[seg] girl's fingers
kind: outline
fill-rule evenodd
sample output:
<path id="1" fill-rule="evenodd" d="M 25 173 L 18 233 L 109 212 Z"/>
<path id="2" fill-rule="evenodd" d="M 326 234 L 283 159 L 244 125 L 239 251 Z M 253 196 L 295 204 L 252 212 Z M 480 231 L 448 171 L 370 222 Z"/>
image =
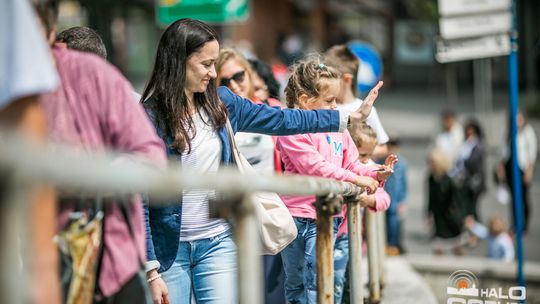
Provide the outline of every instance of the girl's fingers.
<path id="1" fill-rule="evenodd" d="M 376 86 L 372 89 L 368 95 L 368 96 L 366 101 L 371 104 L 373 103 L 378 95 L 378 90 L 382 87 L 383 83 L 383 81 L 379 81 Z"/>

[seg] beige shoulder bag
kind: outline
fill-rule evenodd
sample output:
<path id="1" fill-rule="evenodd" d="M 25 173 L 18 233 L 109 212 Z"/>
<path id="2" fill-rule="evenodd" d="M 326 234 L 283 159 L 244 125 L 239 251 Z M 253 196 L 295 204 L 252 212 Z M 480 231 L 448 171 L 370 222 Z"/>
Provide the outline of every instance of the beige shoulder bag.
<path id="1" fill-rule="evenodd" d="M 276 192 L 259 192 L 253 194 L 252 199 L 260 226 L 261 239 L 263 254 L 275 255 L 281 251 L 297 237 L 297 228 L 289 211 Z M 230 141 L 233 158 L 241 174 L 246 175 L 256 175 L 257 173 L 249 163 L 245 157 L 240 152 L 235 141 L 233 129 L 228 119 L 226 125 Z"/>

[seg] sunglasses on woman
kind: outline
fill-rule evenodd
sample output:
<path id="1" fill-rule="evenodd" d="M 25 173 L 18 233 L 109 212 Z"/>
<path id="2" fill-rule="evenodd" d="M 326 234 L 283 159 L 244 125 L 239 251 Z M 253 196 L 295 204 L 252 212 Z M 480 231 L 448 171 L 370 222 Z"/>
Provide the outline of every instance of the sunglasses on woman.
<path id="1" fill-rule="evenodd" d="M 221 86 L 227 86 L 227 88 L 230 84 L 231 80 L 234 80 L 237 84 L 241 84 L 244 81 L 245 77 L 245 71 L 241 71 L 236 73 L 229 78 L 221 78 L 220 83 Z"/>

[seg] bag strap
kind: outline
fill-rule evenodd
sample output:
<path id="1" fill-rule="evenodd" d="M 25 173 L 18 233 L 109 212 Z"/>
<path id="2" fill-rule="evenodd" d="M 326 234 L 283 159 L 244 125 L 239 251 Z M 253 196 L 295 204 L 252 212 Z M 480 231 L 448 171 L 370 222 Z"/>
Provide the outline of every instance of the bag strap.
<path id="1" fill-rule="evenodd" d="M 129 215 L 128 205 L 127 198 L 126 200 L 125 198 L 123 203 L 119 204 L 119 207 L 121 211 L 129 231 L 130 236 L 136 248 L 136 251 L 140 266 L 144 265 L 143 261 L 140 256 L 139 252 L 137 250 L 137 243 L 135 237 L 133 226 L 132 222 Z"/>
<path id="2" fill-rule="evenodd" d="M 105 209 L 103 209 L 104 215 L 102 221 L 102 233 L 99 252 L 99 258 L 96 264 L 96 281 L 94 291 L 96 301 L 99 301 L 103 299 L 103 294 L 99 285 L 99 277 L 101 272 L 103 257 L 102 259 L 105 249 L 105 225 L 107 216 L 106 215 Z M 127 203 L 128 199 L 122 198 L 123 202 L 118 205 L 123 216 L 129 232 L 131 238 L 134 244 L 134 246 L 137 247 L 137 245 L 134 234 L 133 227 L 132 223 L 129 216 L 129 211 L 127 207 Z M 136 247 L 136 252 L 140 268 L 144 265 L 137 249 Z M 100 198 L 100 204 L 103 206 L 102 198 Z"/>
<path id="3" fill-rule="evenodd" d="M 232 126 L 228 118 L 226 122 L 226 127 L 229 138 L 230 143 L 234 162 L 238 165 L 240 162 L 239 155 L 240 153 L 237 144 L 235 140 L 234 133 Z"/>
<path id="4" fill-rule="evenodd" d="M 101 220 L 101 234 L 99 248 L 97 257 L 97 261 L 95 267 L 95 272 L 94 295 L 94 300 L 97 300 L 103 297 L 103 294 L 100 287 L 99 283 L 102 266 L 103 262 L 103 258 L 105 249 L 105 232 L 106 226 L 105 228 L 106 217 L 105 212 L 106 214 L 105 207 L 103 202 L 103 198 L 100 194 L 96 199 L 96 208 L 99 208 L 100 211 L 103 212 L 103 216 Z"/>

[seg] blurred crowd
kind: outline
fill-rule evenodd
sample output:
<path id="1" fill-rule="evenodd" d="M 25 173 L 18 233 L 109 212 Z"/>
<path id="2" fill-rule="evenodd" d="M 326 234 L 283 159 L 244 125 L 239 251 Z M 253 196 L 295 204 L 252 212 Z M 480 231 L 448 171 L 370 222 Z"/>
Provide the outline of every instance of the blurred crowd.
<path id="1" fill-rule="evenodd" d="M 510 131 L 498 154 L 498 160 L 494 169 L 486 167 L 487 153 L 487 146 L 484 132 L 479 122 L 474 118 L 468 118 L 463 126 L 459 121 L 455 112 L 447 109 L 440 114 L 442 131 L 433 142 L 428 161 L 429 170 L 427 215 L 429 223 L 433 224 L 433 248 L 436 255 L 450 251 L 457 255 L 462 255 L 466 247 L 475 247 L 479 239 L 486 240 L 488 249 L 487 256 L 491 258 L 506 261 L 514 261 L 513 237 L 515 232 L 515 211 L 513 185 L 513 170 L 510 149 Z M 531 125 L 526 122 L 524 115 L 520 112 L 517 117 L 517 159 L 522 194 L 521 208 L 523 212 L 522 228 L 525 236 L 528 232 L 530 216 L 530 190 L 537 154 L 537 137 Z M 487 178 L 493 177 L 497 190 L 497 200 L 501 203 L 509 206 L 511 211 L 507 219 L 500 216 L 494 216 L 488 219 L 481 218 L 478 203 L 482 195 L 486 193 Z M 486 223 L 487 227 L 481 223 Z"/>

